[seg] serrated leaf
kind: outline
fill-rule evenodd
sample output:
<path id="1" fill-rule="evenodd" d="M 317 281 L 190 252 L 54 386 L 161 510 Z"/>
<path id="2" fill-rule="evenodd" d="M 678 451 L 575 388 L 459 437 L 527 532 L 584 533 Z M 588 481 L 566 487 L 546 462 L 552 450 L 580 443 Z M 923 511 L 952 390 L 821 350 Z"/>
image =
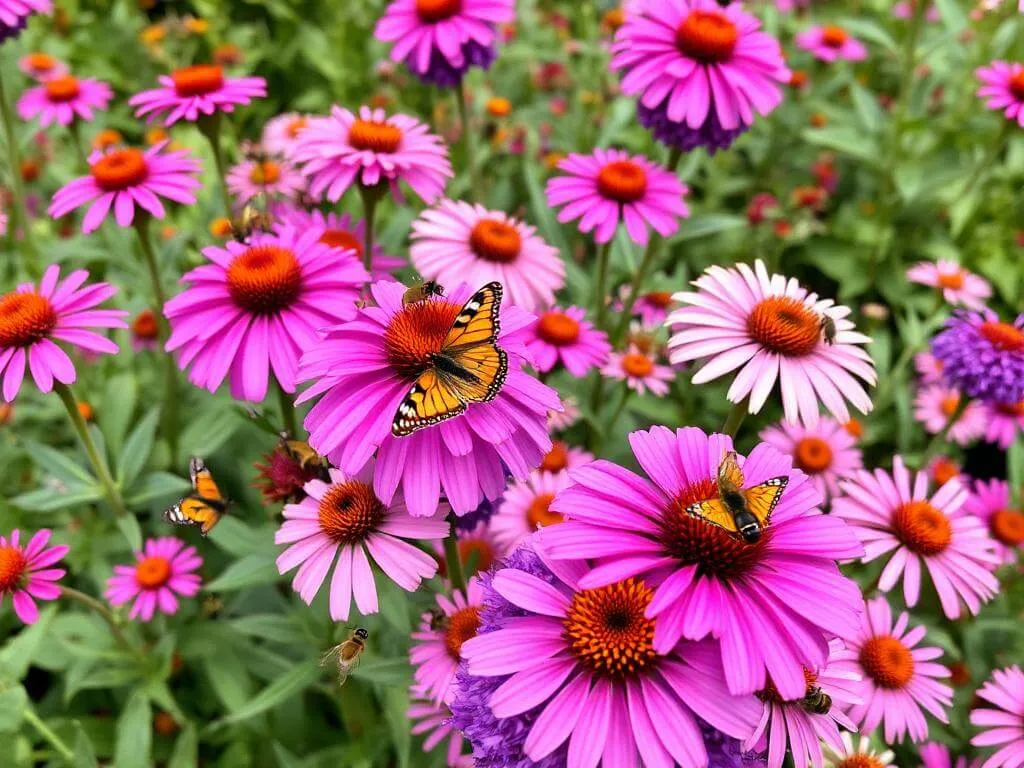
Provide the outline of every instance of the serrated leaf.
<path id="1" fill-rule="evenodd" d="M 316 660 L 308 660 L 301 663 L 263 689 L 242 708 L 212 724 L 211 729 L 243 721 L 259 714 L 283 702 L 302 691 L 321 676 L 322 670 Z"/>
<path id="2" fill-rule="evenodd" d="M 262 552 L 248 555 L 232 563 L 216 578 L 205 586 L 207 591 L 231 591 L 262 584 L 270 584 L 280 580 L 280 575 L 275 564 L 275 552 Z"/>
<path id="3" fill-rule="evenodd" d="M 153 447 L 160 413 L 159 409 L 154 408 L 140 421 L 128 437 L 121 452 L 117 468 L 117 481 L 123 487 L 129 487 L 138 476 L 148 459 Z"/>
<path id="4" fill-rule="evenodd" d="M 147 768 L 152 765 L 150 753 L 152 742 L 152 714 L 149 700 L 143 693 L 136 691 L 130 695 L 117 722 L 114 763 L 119 768 Z"/>

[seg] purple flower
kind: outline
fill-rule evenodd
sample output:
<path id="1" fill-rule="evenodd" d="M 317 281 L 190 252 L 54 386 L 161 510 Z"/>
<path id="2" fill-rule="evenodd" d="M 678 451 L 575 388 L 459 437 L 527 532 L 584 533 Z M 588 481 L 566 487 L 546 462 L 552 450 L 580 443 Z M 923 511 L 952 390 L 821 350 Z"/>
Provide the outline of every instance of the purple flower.
<path id="1" fill-rule="evenodd" d="M 972 398 L 1008 405 L 1015 405 L 1024 399 L 1024 314 L 1020 314 L 1013 323 L 1002 322 L 992 310 L 982 312 L 961 312 L 947 320 L 944 329 L 932 340 L 932 352 L 942 363 L 942 370 L 945 380 Z"/>

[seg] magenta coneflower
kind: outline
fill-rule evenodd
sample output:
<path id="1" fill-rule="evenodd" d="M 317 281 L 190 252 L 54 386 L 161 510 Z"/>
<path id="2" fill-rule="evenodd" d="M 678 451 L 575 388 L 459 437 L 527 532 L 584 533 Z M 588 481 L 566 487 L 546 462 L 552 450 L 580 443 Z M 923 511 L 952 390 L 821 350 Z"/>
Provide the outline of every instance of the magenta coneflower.
<path id="1" fill-rule="evenodd" d="M 767 115 L 783 100 L 779 86 L 790 80 L 778 41 L 761 30 L 760 21 L 735 2 L 723 8 L 713 0 L 641 0 L 627 5 L 625 22 L 616 33 L 611 68 L 624 71 L 621 87 L 626 94 L 638 96 L 638 119 L 663 143 L 687 151 L 702 145 L 712 152 L 727 147 L 753 123 L 755 113 Z"/>
<path id="2" fill-rule="evenodd" d="M 510 551 L 536 530 L 564 522 L 564 517 L 550 508 L 556 495 L 571 484 L 568 472 L 547 472 L 538 470 L 531 473 L 528 478 L 509 485 L 496 512 L 490 522 L 490 527 L 496 540 L 505 552 Z"/>
<path id="3" fill-rule="evenodd" d="M 633 306 L 633 315 L 639 318 L 641 327 L 645 329 L 654 329 L 660 326 L 664 321 L 672 304 L 672 293 L 668 291 L 655 291 L 639 294 Z M 619 298 L 624 302 L 628 297 L 630 286 L 624 285 L 621 290 Z"/>
<path id="4" fill-rule="evenodd" d="M 129 619 L 139 618 L 145 622 L 151 620 L 157 610 L 167 615 L 174 615 L 180 607 L 176 596 L 193 597 L 199 592 L 201 584 L 200 576 L 194 572 L 202 565 L 202 558 L 198 556 L 196 549 L 173 536 L 146 540 L 142 551 L 135 553 L 135 566 L 114 565 L 114 575 L 108 579 L 105 595 L 112 605 L 117 606 L 135 600 L 129 612 Z"/>
<path id="5" fill-rule="evenodd" d="M 82 287 L 89 276 L 85 270 L 74 270 L 61 281 L 59 265 L 51 265 L 46 269 L 37 289 L 32 283 L 21 284 L 12 292 L 0 296 L 0 375 L 3 379 L 2 400 L 10 402 L 19 392 L 26 370 L 30 371 L 37 387 L 44 393 L 52 390 L 54 381 L 69 385 L 76 380 L 76 370 L 70 357 L 54 342 L 61 341 L 89 353 L 116 354 L 119 350 L 118 344 L 88 328 L 127 328 L 127 311 L 93 309 L 117 293 L 117 287 L 107 283 L 97 283 Z"/>
<path id="6" fill-rule="evenodd" d="M 17 37 L 25 27 L 29 17 L 37 13 L 50 13 L 52 9 L 52 0 L 0 0 L 0 42 Z"/>
<path id="7" fill-rule="evenodd" d="M 66 63 L 49 54 L 41 52 L 34 52 L 21 57 L 18 61 L 18 67 L 21 72 L 39 82 L 43 82 L 60 77 L 68 73 L 69 69 Z"/>
<path id="8" fill-rule="evenodd" d="M 581 418 L 581 412 L 577 400 L 571 395 L 563 399 L 560 398 L 561 406 L 560 410 L 549 410 L 547 423 L 549 431 L 556 432 L 562 431 L 568 429 L 576 423 Z"/>
<path id="9" fill-rule="evenodd" d="M 556 249 L 537 235 L 535 228 L 500 211 L 491 211 L 480 205 L 445 199 L 436 208 L 424 210 L 412 224 L 410 256 L 413 265 L 424 279 L 437 281 L 444 285 L 456 285 L 462 282 L 472 285 L 480 285 L 496 280 L 504 285 L 506 301 L 531 312 L 536 312 L 555 303 L 555 293 L 565 285 L 565 267 Z"/>
<path id="10" fill-rule="evenodd" d="M 670 361 L 675 364 L 703 358 L 706 364 L 692 377 L 693 384 L 701 384 L 740 368 L 726 395 L 731 402 L 740 403 L 749 397 L 748 412 L 759 413 L 778 380 L 786 421 L 814 425 L 818 419 L 820 402 L 843 424 L 851 420 L 845 399 L 863 413 L 869 412 L 873 404 L 856 376 L 873 386 L 877 379 L 872 359 L 859 345 L 869 342 L 869 337 L 857 332 L 848 317 L 850 309 L 806 291 L 796 280 L 770 274 L 759 259 L 752 269 L 744 263 L 728 269 L 712 265 L 693 283 L 699 290 L 674 294 L 675 301 L 688 305 L 669 313 L 667 324 L 673 332 L 668 345 Z M 832 344 L 824 337 L 823 328 L 826 317 L 836 328 Z"/>
<path id="11" fill-rule="evenodd" d="M 210 246 L 201 251 L 212 263 L 195 268 L 181 278 L 190 287 L 167 302 L 164 311 L 172 327 L 166 350 L 179 350 L 179 364 L 183 370 L 191 366 L 189 378 L 195 385 L 214 392 L 230 373 L 232 396 L 259 403 L 266 395 L 270 371 L 285 392 L 294 392 L 300 355 L 320 344 L 319 329 L 355 317 L 355 302 L 368 276 L 352 252 L 345 256 L 317 241 L 321 233 L 315 229 L 301 232 L 289 225 L 279 226 L 274 233 L 255 234 L 244 244 L 229 240 L 224 247 Z"/>
<path id="12" fill-rule="evenodd" d="M 972 724 L 983 731 L 971 740 L 973 746 L 1000 748 L 984 761 L 981 768 L 1009 768 L 1024 765 L 1024 672 L 1017 666 L 994 671 L 992 676 L 977 693 L 977 696 L 995 706 L 975 709 L 971 712 L 970 719 Z"/>
<path id="13" fill-rule="evenodd" d="M 979 98 L 984 99 L 986 108 L 1002 111 L 1007 119 L 1016 122 L 1024 128 L 1024 63 L 997 60 L 992 62 L 989 66 L 978 68 L 975 72 L 982 85 L 977 92 Z"/>
<path id="14" fill-rule="evenodd" d="M 688 218 L 690 211 L 683 198 L 689 190 L 675 174 L 641 156 L 614 149 L 596 149 L 592 155 L 571 154 L 558 163 L 558 168 L 568 174 L 550 179 L 546 188 L 548 204 L 553 207 L 565 206 L 558 215 L 558 220 L 564 223 L 580 218 L 579 229 L 586 234 L 594 230 L 594 240 L 601 245 L 611 240 L 620 222 L 624 222 L 630 238 L 638 244 L 647 245 L 650 227 L 665 238 L 678 230 L 679 218 Z"/>
<path id="15" fill-rule="evenodd" d="M 659 397 L 665 396 L 670 390 L 669 382 L 675 378 L 676 373 L 670 366 L 660 365 L 652 354 L 645 353 L 635 346 L 631 346 L 625 353 L 611 353 L 606 364 L 601 369 L 601 375 L 614 379 L 625 381 L 628 387 L 642 395 L 648 392 Z"/>
<path id="16" fill-rule="evenodd" d="M 236 106 L 249 104 L 252 99 L 266 97 L 266 80 L 261 77 L 225 77 L 222 66 L 201 64 L 176 69 L 169 75 L 162 75 L 157 78 L 161 87 L 140 92 L 129 99 L 129 104 L 136 108 L 135 117 L 146 117 L 148 123 L 164 114 L 163 126 L 170 126 L 182 119 L 193 122 L 217 112 L 232 112 Z"/>
<path id="17" fill-rule="evenodd" d="M 426 735 L 423 744 L 423 751 L 429 753 L 447 738 L 448 744 L 445 756 L 447 768 L 474 768 L 474 760 L 471 754 L 462 754 L 465 743 L 462 734 L 451 723 L 451 713 L 446 705 L 438 705 L 426 699 L 421 690 L 415 685 L 410 688 L 411 704 L 406 714 L 412 724 L 411 731 L 413 735 Z"/>
<path id="18" fill-rule="evenodd" d="M 891 765 L 895 754 L 890 750 L 876 751 L 872 746 L 871 739 L 866 736 L 855 737 L 847 731 L 841 734 L 843 749 L 837 752 L 826 744 L 826 757 L 825 768 L 886 768 Z"/>
<path id="19" fill-rule="evenodd" d="M 914 355 L 914 366 L 923 384 L 933 384 L 942 381 L 943 364 L 941 360 L 928 352 L 921 352 Z"/>
<path id="20" fill-rule="evenodd" d="M 1013 506 L 1009 484 L 1005 480 L 993 479 L 989 481 L 976 480 L 964 505 L 964 510 L 980 519 L 985 525 L 996 544 L 995 549 L 1004 564 L 1016 563 L 1018 551 L 1024 543 L 1024 511 Z"/>
<path id="21" fill-rule="evenodd" d="M 44 128 L 55 122 L 63 126 L 70 125 L 74 120 L 91 121 L 94 116 L 94 110 L 104 111 L 113 97 L 113 92 L 108 84 L 94 79 L 78 78 L 68 74 L 50 79 L 38 86 L 29 89 L 18 99 L 17 106 L 19 117 L 26 121 L 39 117 L 40 126 Z"/>
<path id="22" fill-rule="evenodd" d="M 847 520 L 865 546 L 864 563 L 892 553 L 880 576 L 878 587 L 883 593 L 892 590 L 902 575 L 904 596 L 907 606 L 914 607 L 919 599 L 922 567 L 927 570 L 938 594 L 945 615 L 952 620 L 960 616 L 962 599 L 972 614 L 976 614 L 982 604 L 995 596 L 999 585 L 992 573 L 999 561 L 993 540 L 989 537 L 982 522 L 962 508 L 968 494 L 957 479 L 948 481 L 929 498 L 927 473 L 919 471 L 913 478 L 900 456 L 895 456 L 891 475 L 878 468 L 872 473 L 862 470 L 839 483 L 844 495 L 833 500 L 832 515 Z"/>
<path id="23" fill-rule="evenodd" d="M 538 471 L 554 474 L 579 467 L 589 463 L 594 460 L 594 455 L 585 450 L 568 444 L 556 439 L 552 444 L 552 448 L 542 459 Z"/>
<path id="24" fill-rule="evenodd" d="M 15 613 L 24 624 L 34 624 L 40 616 L 35 600 L 53 601 L 60 597 L 60 587 L 55 583 L 65 575 L 65 569 L 51 567 L 64 557 L 71 548 L 65 544 L 46 548 L 53 531 L 41 528 L 24 546 L 20 542 L 20 529 L 13 529 L 8 537 L 0 536 L 0 603 L 10 593 Z"/>
<path id="25" fill-rule="evenodd" d="M 306 187 L 306 181 L 302 174 L 288 162 L 266 158 L 261 160 L 247 160 L 236 165 L 229 169 L 226 179 L 228 190 L 235 198 L 238 204 L 242 205 L 257 197 L 270 201 L 284 199 L 294 199 Z"/>
<path id="26" fill-rule="evenodd" d="M 401 114 L 387 116 L 384 110 L 361 106 L 357 115 L 339 106 L 332 106 L 330 116 L 312 119 L 299 137 L 291 159 L 304 164 L 302 171 L 310 180 L 310 192 L 315 198 L 325 197 L 331 202 L 337 202 L 354 182 L 369 188 L 383 182 L 397 191 L 399 181 L 404 181 L 428 206 L 440 197 L 449 178 L 454 176 L 444 142 L 417 119 Z"/>
<path id="27" fill-rule="evenodd" d="M 358 259 L 363 262 L 365 243 L 365 220 L 355 219 L 346 214 L 339 214 L 332 212 L 325 214 L 318 210 L 307 211 L 299 208 L 288 208 L 281 218 L 300 231 L 316 228 L 322 231 L 318 241 L 340 251 L 354 251 Z M 387 254 L 381 245 L 374 243 L 372 249 L 372 280 L 392 279 L 393 272 L 407 266 L 407 260 L 401 257 Z"/>
<path id="28" fill-rule="evenodd" d="M 921 761 L 921 768 L 982 768 L 982 759 L 970 759 L 962 756 L 955 759 L 946 745 L 935 742 L 930 742 L 920 746 L 918 750 Z"/>
<path id="29" fill-rule="evenodd" d="M 942 384 L 935 384 L 922 387 L 917 392 L 914 399 L 914 417 L 929 434 L 937 434 L 943 431 L 953 417 L 957 416 L 956 420 L 948 430 L 947 435 L 948 439 L 962 446 L 968 445 L 979 439 L 986 430 L 985 413 L 981 403 L 971 400 L 957 417 L 962 397 L 956 389 Z"/>
<path id="30" fill-rule="evenodd" d="M 82 230 L 86 235 L 98 228 L 112 209 L 118 225 L 122 227 L 132 226 L 137 206 L 159 220 L 165 217 L 165 209 L 159 198 L 163 197 L 182 204 L 192 204 L 197 201 L 193 191 L 202 185 L 196 177 L 201 166 L 183 150 L 163 153 L 166 141 L 155 145 L 144 151 L 133 148 L 112 149 L 106 152 L 96 152 L 89 158 L 90 175 L 74 179 L 56 192 L 49 208 L 49 214 L 54 218 L 58 218 L 87 203 L 92 203 L 82 222 Z"/>
<path id="31" fill-rule="evenodd" d="M 1006 405 L 995 403 L 985 403 L 984 408 L 984 418 L 986 423 L 984 439 L 988 442 L 997 444 L 1002 450 L 1008 450 L 1018 434 L 1024 430 L 1024 401 L 1014 404 Z"/>
<path id="32" fill-rule="evenodd" d="M 585 317 L 585 310 L 574 305 L 562 309 L 555 307 L 541 314 L 537 323 L 531 329 L 531 338 L 526 346 L 538 371 L 546 373 L 554 369 L 560 362 L 569 373 L 578 378 L 585 377 L 593 368 L 602 366 L 607 362 L 611 348 L 606 332 L 596 328 Z"/>
<path id="33" fill-rule="evenodd" d="M 942 259 L 937 262 L 919 262 L 907 270 L 907 278 L 912 282 L 936 288 L 950 305 L 960 305 L 979 310 L 983 308 L 987 299 L 992 295 L 991 284 L 983 278 L 964 269 L 955 261 Z"/>
<path id="34" fill-rule="evenodd" d="M 447 295 L 403 305 L 406 286 L 392 282 L 375 282 L 370 289 L 377 306 L 359 309 L 356 320 L 331 327 L 321 341 L 301 361 L 299 379 L 316 382 L 299 400 L 323 396 L 305 418 L 312 446 L 349 474 L 359 471 L 379 448 L 374 488 L 386 503 L 400 486 L 412 515 L 434 515 L 443 493 L 457 515 L 474 511 L 484 498 L 495 500 L 504 490 L 507 474 L 523 479 L 551 446 L 545 423 L 548 411 L 561 409 L 556 392 L 520 369 L 528 355 L 525 346 L 533 316 L 516 307 L 501 306 L 497 344 L 508 356 L 507 376 L 493 401 L 470 404 L 458 415 L 399 438 L 391 432 L 397 409 L 418 377 L 430 367 L 430 357 L 439 351 L 460 310 L 472 294 L 467 287 L 444 286 Z"/>
<path id="35" fill-rule="evenodd" d="M 278 571 L 283 574 L 299 566 L 292 587 L 308 605 L 312 602 L 337 558 L 329 590 L 330 616 L 335 621 L 348 621 L 353 597 L 360 614 L 367 615 L 378 612 L 378 597 L 370 562 L 370 557 L 385 575 L 406 591 L 412 592 L 437 572 L 437 561 L 405 539 L 441 539 L 449 533 L 449 525 L 445 520 L 410 517 L 400 493 L 394 494 L 388 503 L 382 501 L 372 487 L 375 462 L 370 459 L 360 472 L 350 475 L 331 467 L 329 484 L 315 479 L 305 485 L 307 496 L 301 503 L 286 505 L 283 511 L 285 521 L 275 535 L 275 544 L 290 544 L 277 559 Z"/>
<path id="36" fill-rule="evenodd" d="M 479 611 L 482 604 L 483 589 L 478 579 L 473 578 L 468 581 L 466 592 L 454 590 L 451 598 L 443 594 L 436 595 L 437 607 L 422 616 L 418 631 L 412 634 L 413 643 L 410 649 L 410 661 L 414 668 L 414 678 L 424 697 L 432 700 L 435 704 L 450 703 L 456 694 L 455 677 L 461 657 L 461 650 L 463 643 L 475 636 L 479 625 Z"/>
<path id="37" fill-rule="evenodd" d="M 847 649 L 840 653 L 836 668 L 858 674 L 863 678 L 857 691 L 863 701 L 851 707 L 847 714 L 859 727 L 861 733 L 869 733 L 883 723 L 885 743 L 901 742 L 908 733 L 912 741 L 919 742 L 927 738 L 928 730 L 923 709 L 942 722 L 948 723 L 947 709 L 951 706 L 953 690 L 939 680 L 950 677 L 949 669 L 933 661 L 942 656 L 942 648 L 918 646 L 927 633 L 924 626 L 909 627 L 909 615 L 903 611 L 894 622 L 889 604 L 883 596 L 868 601 L 862 627 L 857 636 L 846 641 Z"/>
<path id="38" fill-rule="evenodd" d="M 794 466 L 809 475 L 825 502 L 839 494 L 839 479 L 862 467 L 862 455 L 856 440 L 843 425 L 828 417 L 822 417 L 814 427 L 782 422 L 764 429 L 760 434 L 760 438 L 780 451 L 792 457 Z"/>
<path id="39" fill-rule="evenodd" d="M 755 544 L 686 511 L 694 504 L 719 498 L 716 479 L 721 461 L 732 446 L 730 437 L 719 434 L 708 435 L 696 428 L 655 427 L 629 435 L 633 453 L 651 481 L 602 459 L 571 472 L 575 484 L 558 494 L 550 509 L 567 517 L 566 523 L 543 530 L 539 537 L 546 550 L 558 558 L 598 558 L 596 568 L 582 580 L 584 588 L 599 587 L 627 577 L 661 578 L 646 615 L 657 620 L 653 648 L 661 654 L 670 651 L 682 638 L 697 640 L 710 636 L 718 640 L 730 691 L 747 694 L 765 688 L 769 677 L 784 699 L 800 698 L 807 689 L 803 669 L 820 669 L 827 663 L 827 640 L 852 636 L 859 630 L 862 599 L 858 586 L 839 572 L 836 561 L 860 556 L 864 550 L 843 520 L 820 513 L 818 492 L 804 473 L 792 467 L 791 459 L 765 443 L 757 445 L 747 458 L 739 457 L 746 489 L 780 476 L 787 481 L 760 539 Z M 793 634 L 799 626 L 801 642 Z"/>
<path id="40" fill-rule="evenodd" d="M 296 147 L 300 136 L 311 120 L 311 116 L 292 112 L 278 115 L 268 120 L 264 127 L 260 141 L 260 145 L 270 154 L 284 158 L 289 158 Z"/>
<path id="41" fill-rule="evenodd" d="M 860 61 L 867 58 L 867 48 L 846 30 L 841 27 L 833 25 L 814 26 L 796 35 L 796 42 L 799 47 L 809 52 L 817 59 L 827 62 L 831 62 L 840 59 L 851 61 Z"/>

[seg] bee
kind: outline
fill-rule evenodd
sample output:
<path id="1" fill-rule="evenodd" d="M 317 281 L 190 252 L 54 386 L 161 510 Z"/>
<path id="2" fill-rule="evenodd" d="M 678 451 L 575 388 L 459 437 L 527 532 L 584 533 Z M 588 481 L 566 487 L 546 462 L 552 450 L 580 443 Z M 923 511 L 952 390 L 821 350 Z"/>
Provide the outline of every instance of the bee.
<path id="1" fill-rule="evenodd" d="M 250 205 L 246 205 L 240 216 L 231 221 L 232 234 L 236 241 L 245 242 L 254 232 L 266 232 L 271 229 L 273 222 L 269 214 Z"/>
<path id="2" fill-rule="evenodd" d="M 830 316 L 824 313 L 820 318 L 820 330 L 824 343 L 829 346 L 834 345 L 836 339 L 837 331 L 836 325 L 834 319 Z"/>
<path id="3" fill-rule="evenodd" d="M 350 633 L 349 637 L 342 643 L 333 647 L 321 656 L 321 665 L 326 666 L 332 663 L 337 664 L 339 686 L 344 685 L 350 673 L 358 666 L 361 655 L 365 649 L 368 638 L 368 632 L 365 628 L 359 627 Z"/>
<path id="4" fill-rule="evenodd" d="M 425 281 L 413 285 L 406 290 L 402 298 L 403 306 L 427 300 L 432 296 L 436 296 L 440 297 L 444 295 L 444 290 L 442 286 L 435 281 Z"/>
<path id="5" fill-rule="evenodd" d="M 764 528 L 767 524 L 788 483 L 788 476 L 781 476 L 769 479 L 751 488 L 743 489 L 745 479 L 737 461 L 736 451 L 728 451 L 722 459 L 717 474 L 718 497 L 692 504 L 685 510 L 688 514 L 720 527 L 731 533 L 739 533 L 747 543 L 755 543 L 760 540 Z"/>
<path id="6" fill-rule="evenodd" d="M 325 474 L 328 466 L 325 458 L 312 449 L 308 442 L 291 438 L 288 432 L 282 431 L 280 435 L 280 449 L 289 457 L 298 463 L 303 470 L 314 468 Z"/>
<path id="7" fill-rule="evenodd" d="M 822 715 L 828 714 L 831 708 L 832 702 L 831 697 L 827 694 L 823 692 L 821 688 L 817 686 L 813 686 L 808 690 L 806 694 L 799 702 L 801 707 L 808 713 Z"/>
<path id="8" fill-rule="evenodd" d="M 429 626 L 432 631 L 437 631 L 446 625 L 447 620 L 447 616 L 440 608 L 435 606 L 428 611 L 427 614 L 429 618 Z"/>

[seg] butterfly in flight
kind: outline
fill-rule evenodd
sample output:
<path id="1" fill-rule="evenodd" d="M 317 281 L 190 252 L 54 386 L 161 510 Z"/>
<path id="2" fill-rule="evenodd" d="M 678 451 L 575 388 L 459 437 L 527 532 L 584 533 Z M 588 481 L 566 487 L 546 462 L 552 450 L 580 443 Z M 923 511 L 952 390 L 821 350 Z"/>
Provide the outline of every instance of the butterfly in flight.
<path id="1" fill-rule="evenodd" d="M 491 282 L 482 287 L 463 306 L 446 336 L 439 351 L 431 355 L 431 366 L 420 374 L 396 412 L 392 425 L 392 434 L 397 437 L 407 436 L 422 428 L 433 425 L 462 414 L 470 403 L 486 402 L 494 399 L 504 383 L 508 367 L 507 353 L 495 344 L 500 329 L 499 312 L 503 291 L 501 283 Z"/>
<path id="2" fill-rule="evenodd" d="M 190 460 L 190 475 L 193 491 L 178 502 L 164 511 L 163 516 L 166 521 L 178 525 L 199 526 L 201 534 L 205 537 L 219 521 L 227 509 L 229 502 L 221 493 L 210 472 L 200 458 L 193 456 Z"/>
<path id="3" fill-rule="evenodd" d="M 311 447 L 307 441 L 292 438 L 287 431 L 283 431 L 279 433 L 280 439 L 279 445 L 282 452 L 298 464 L 302 470 L 315 470 L 320 473 L 322 479 L 327 480 L 327 461 Z"/>
<path id="4" fill-rule="evenodd" d="M 717 479 L 718 497 L 695 503 L 686 508 L 687 513 L 720 527 L 731 533 L 739 533 L 747 543 L 757 543 L 788 483 L 788 476 L 776 477 L 744 490 L 742 486 L 745 480 L 738 463 L 735 451 L 728 451 L 719 465 Z"/>

